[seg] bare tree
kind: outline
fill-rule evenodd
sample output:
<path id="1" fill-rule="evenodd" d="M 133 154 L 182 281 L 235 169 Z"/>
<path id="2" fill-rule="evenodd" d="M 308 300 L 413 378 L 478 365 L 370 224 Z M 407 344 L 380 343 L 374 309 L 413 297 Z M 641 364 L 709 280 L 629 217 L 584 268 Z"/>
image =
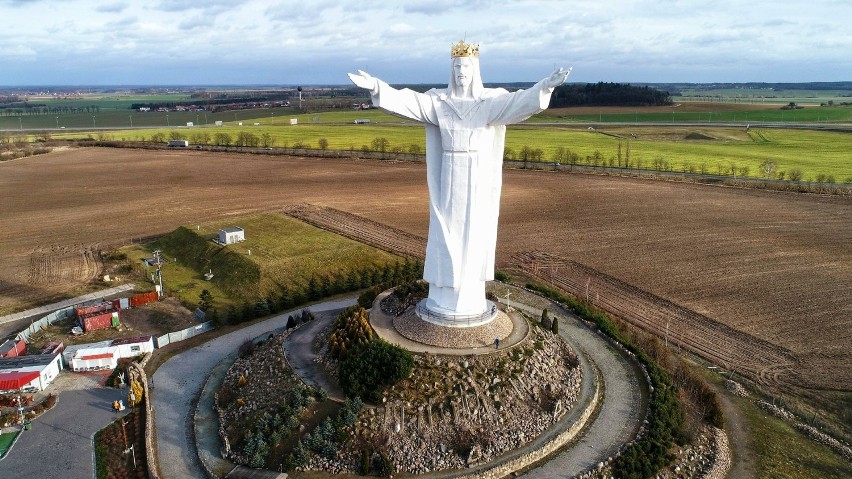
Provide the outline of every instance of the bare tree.
<path id="1" fill-rule="evenodd" d="M 760 168 L 766 178 L 773 178 L 775 171 L 777 167 L 776 163 L 772 160 L 767 159 L 760 164 Z"/>

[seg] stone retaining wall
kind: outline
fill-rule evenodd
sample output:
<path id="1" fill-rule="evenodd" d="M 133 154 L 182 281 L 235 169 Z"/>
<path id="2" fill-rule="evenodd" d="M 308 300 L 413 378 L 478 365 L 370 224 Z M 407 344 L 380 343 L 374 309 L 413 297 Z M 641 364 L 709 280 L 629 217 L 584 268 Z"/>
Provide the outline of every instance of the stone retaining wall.
<path id="1" fill-rule="evenodd" d="M 145 450 L 148 467 L 148 475 L 149 479 L 160 479 L 158 459 L 153 441 L 155 436 L 154 423 L 154 413 L 152 404 L 150 398 L 147 376 L 142 366 L 136 363 L 131 363 L 129 367 L 133 369 L 140 379 L 141 384 L 143 388 L 143 401 L 145 409 Z M 143 364 L 147 362 L 149 355 L 143 360 Z"/>
<path id="2" fill-rule="evenodd" d="M 700 479 L 725 479 L 731 467 L 731 457 L 727 435 L 722 429 L 717 428 L 713 428 L 713 443 L 715 447 L 715 456 L 712 468 Z"/>

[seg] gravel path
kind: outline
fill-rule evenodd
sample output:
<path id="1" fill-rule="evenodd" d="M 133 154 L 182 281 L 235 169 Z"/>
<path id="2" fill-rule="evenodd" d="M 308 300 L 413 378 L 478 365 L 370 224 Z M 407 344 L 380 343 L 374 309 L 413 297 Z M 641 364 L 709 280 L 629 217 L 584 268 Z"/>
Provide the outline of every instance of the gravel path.
<path id="1" fill-rule="evenodd" d="M 169 359 L 154 374 L 154 388 L 151 393 L 156 420 L 157 447 L 160 466 L 163 477 L 168 479 L 201 478 L 205 476 L 198 463 L 195 446 L 191 438 L 193 406 L 207 377 L 216 364 L 237 349 L 244 342 L 269 332 L 285 328 L 288 316 L 301 310 L 290 311 L 212 340 L 199 347 L 184 352 Z M 327 311 L 348 307 L 355 303 L 355 297 L 341 300 L 325 302 L 308 308 L 313 312 Z"/>

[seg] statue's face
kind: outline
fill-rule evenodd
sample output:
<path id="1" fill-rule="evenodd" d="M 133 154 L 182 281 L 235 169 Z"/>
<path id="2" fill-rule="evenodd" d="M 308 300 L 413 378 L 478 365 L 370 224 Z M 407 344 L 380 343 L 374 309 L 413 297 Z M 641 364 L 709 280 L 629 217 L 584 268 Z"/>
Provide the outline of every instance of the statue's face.
<path id="1" fill-rule="evenodd" d="M 458 86 L 466 88 L 473 82 L 474 67 L 473 62 L 468 57 L 459 57 L 453 59 L 453 69 L 454 77 Z"/>

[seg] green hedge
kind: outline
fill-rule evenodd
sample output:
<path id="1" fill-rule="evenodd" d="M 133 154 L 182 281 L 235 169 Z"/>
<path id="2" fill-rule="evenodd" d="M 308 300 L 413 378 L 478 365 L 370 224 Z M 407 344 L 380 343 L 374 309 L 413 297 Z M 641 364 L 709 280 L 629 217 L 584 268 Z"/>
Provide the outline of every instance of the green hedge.
<path id="1" fill-rule="evenodd" d="M 392 385 L 398 381 L 409 376 L 413 367 L 413 356 L 411 352 L 377 338 L 367 343 L 359 345 L 349 352 L 345 360 L 341 362 L 339 371 L 340 385 L 348 397 L 361 397 L 371 402 L 378 403 L 381 399 L 381 392 L 384 387 Z"/>

